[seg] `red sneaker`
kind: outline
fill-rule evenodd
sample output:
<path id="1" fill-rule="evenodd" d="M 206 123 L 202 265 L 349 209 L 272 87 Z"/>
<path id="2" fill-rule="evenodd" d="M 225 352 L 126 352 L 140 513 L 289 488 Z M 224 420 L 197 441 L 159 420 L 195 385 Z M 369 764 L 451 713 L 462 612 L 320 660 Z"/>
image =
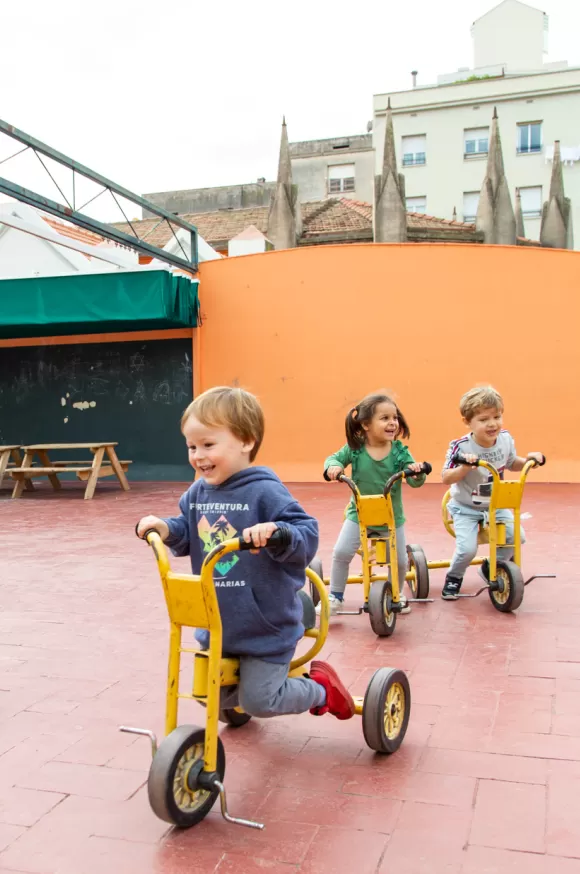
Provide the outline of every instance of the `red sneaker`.
<path id="1" fill-rule="evenodd" d="M 315 715 L 322 715 L 328 712 L 342 720 L 350 719 L 355 713 L 355 704 L 351 695 L 341 681 L 334 669 L 327 663 L 320 661 L 313 661 L 310 670 L 310 678 L 326 689 L 326 704 L 311 709 L 310 712 Z"/>

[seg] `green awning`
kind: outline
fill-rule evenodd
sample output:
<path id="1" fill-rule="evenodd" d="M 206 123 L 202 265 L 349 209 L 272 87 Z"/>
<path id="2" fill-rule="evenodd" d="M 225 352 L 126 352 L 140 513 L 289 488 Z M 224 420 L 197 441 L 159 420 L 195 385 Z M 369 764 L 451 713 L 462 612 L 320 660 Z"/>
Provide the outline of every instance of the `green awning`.
<path id="1" fill-rule="evenodd" d="M 52 277 L 0 280 L 0 338 L 19 338 L 94 333 L 170 329 L 197 326 L 199 317 L 198 282 L 163 270 L 143 270 L 138 271 Z"/>

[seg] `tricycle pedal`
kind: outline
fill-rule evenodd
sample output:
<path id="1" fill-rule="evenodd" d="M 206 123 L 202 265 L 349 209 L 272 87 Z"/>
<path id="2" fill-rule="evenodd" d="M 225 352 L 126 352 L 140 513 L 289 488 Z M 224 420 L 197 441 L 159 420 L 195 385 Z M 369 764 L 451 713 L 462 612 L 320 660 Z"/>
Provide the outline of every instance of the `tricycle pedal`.
<path id="1" fill-rule="evenodd" d="M 119 731 L 149 737 L 151 744 L 153 758 L 156 755 L 158 747 L 157 739 L 155 733 L 151 730 L 140 728 L 125 726 L 119 726 Z"/>

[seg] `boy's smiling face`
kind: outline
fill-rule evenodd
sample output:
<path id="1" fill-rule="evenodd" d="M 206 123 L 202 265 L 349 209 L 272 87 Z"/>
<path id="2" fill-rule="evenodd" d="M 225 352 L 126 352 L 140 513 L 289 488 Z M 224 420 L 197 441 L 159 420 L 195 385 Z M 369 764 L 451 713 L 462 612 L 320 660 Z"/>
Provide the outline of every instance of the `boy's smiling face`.
<path id="1" fill-rule="evenodd" d="M 488 407 L 479 410 L 469 421 L 464 418 L 464 423 L 469 426 L 477 443 L 482 447 L 489 448 L 494 445 L 503 426 L 503 411 L 495 407 Z"/>
<path id="2" fill-rule="evenodd" d="M 254 446 L 254 441 L 245 443 L 237 437 L 225 426 L 219 427 L 208 426 L 199 421 L 195 416 L 191 415 L 184 424 L 183 431 L 188 449 L 189 462 L 196 472 L 202 476 L 208 484 L 216 486 L 221 484 L 238 472 L 250 466 L 250 454 Z"/>

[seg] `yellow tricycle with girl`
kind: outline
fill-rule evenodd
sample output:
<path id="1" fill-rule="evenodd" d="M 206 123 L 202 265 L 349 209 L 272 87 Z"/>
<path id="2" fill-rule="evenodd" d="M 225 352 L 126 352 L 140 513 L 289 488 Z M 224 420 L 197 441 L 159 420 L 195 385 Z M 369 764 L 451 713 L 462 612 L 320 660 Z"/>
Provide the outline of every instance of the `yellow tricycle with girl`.
<path id="1" fill-rule="evenodd" d="M 352 493 L 340 534 L 334 548 L 330 578 L 323 581 L 330 587 L 329 602 L 331 615 L 357 615 L 368 613 L 372 629 L 378 636 L 386 637 L 394 633 L 398 614 L 408 614 L 412 603 L 426 603 L 429 599 L 429 574 L 424 553 L 420 545 L 406 545 L 401 490 L 402 479 L 413 487 L 420 487 L 431 470 L 431 464 L 415 462 L 408 448 L 399 438 L 407 439 L 411 436 L 408 424 L 396 402 L 383 391 L 367 396 L 347 414 L 345 425 L 347 444 L 325 460 L 324 476 L 327 481 L 336 480 L 346 484 Z M 354 610 L 342 609 L 346 585 L 363 584 L 363 605 Z M 349 574 L 349 566 L 355 554 L 361 555 L 362 571 L 358 574 Z M 317 557 L 310 566 L 324 579 L 321 560 Z M 413 598 L 408 598 L 402 593 L 405 579 L 409 585 Z M 344 471 L 350 465 L 353 476 L 345 476 Z"/>

